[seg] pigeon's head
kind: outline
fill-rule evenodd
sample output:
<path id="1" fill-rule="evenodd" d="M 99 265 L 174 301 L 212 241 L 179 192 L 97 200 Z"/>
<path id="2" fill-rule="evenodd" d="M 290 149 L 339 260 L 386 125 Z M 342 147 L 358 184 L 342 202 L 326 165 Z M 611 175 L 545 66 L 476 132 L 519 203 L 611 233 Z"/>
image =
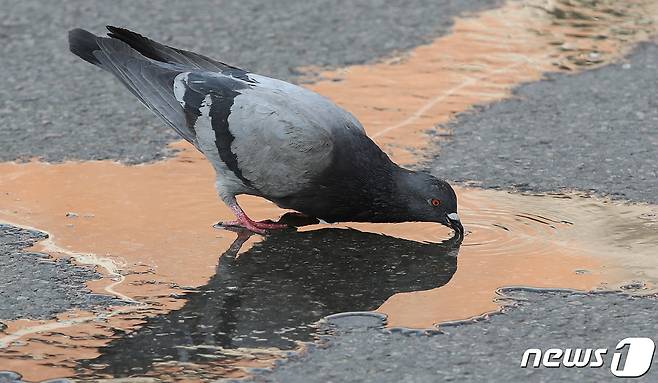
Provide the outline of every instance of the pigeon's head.
<path id="1" fill-rule="evenodd" d="M 405 198 L 412 220 L 427 222 L 436 222 L 452 228 L 457 236 L 463 237 L 464 230 L 457 212 L 457 197 L 452 187 L 445 181 L 437 178 L 425 172 L 415 172 L 409 171 L 404 178 L 403 187 L 405 191 Z"/>

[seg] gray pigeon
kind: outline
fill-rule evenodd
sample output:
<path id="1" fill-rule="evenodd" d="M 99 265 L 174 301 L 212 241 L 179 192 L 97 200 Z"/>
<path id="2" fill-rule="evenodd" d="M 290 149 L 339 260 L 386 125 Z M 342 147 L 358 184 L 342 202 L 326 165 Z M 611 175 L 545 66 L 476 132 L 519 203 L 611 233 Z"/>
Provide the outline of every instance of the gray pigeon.
<path id="1" fill-rule="evenodd" d="M 235 214 L 237 220 L 219 223 L 226 226 L 239 226 L 262 234 L 265 230 L 284 228 L 285 224 L 268 221 L 256 222 L 249 218 L 237 203 L 236 196 L 242 194 L 254 195 L 268 199 L 283 208 L 295 210 L 301 215 L 326 221 L 397 222 L 414 221 L 437 222 L 452 228 L 456 235 L 463 236 L 463 228 L 458 217 L 456 194 L 449 184 L 426 173 L 407 170 L 394 163 L 366 134 L 365 130 L 356 118 L 327 99 L 307 89 L 282 81 L 251 73 L 201 55 L 163 45 L 126 29 L 108 26 L 108 37 L 100 37 L 81 29 L 69 31 L 69 45 L 72 53 L 116 76 L 142 103 L 206 156 L 216 171 L 216 188 L 219 196 Z"/>

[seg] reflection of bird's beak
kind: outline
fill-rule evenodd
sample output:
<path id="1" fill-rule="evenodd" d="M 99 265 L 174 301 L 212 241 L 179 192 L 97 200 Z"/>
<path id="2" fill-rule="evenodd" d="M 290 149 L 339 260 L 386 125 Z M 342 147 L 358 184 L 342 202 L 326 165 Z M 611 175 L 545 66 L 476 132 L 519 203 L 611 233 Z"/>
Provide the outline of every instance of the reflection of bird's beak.
<path id="1" fill-rule="evenodd" d="M 449 226 L 455 231 L 455 235 L 463 238 L 464 234 L 464 229 L 459 217 L 457 213 L 451 213 L 447 215 Z"/>

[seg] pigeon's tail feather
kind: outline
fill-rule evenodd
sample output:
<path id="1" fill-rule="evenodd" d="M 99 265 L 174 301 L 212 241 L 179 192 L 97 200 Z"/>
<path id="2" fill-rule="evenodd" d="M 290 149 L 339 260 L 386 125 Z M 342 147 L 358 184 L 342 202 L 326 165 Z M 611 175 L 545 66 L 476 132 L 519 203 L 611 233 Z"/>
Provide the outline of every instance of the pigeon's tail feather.
<path id="1" fill-rule="evenodd" d="M 176 64 L 195 69 L 200 69 L 217 72 L 221 72 L 233 69 L 238 69 L 222 62 L 207 57 L 199 54 L 175 48 L 159 43 L 127 29 L 113 26 L 107 26 L 109 37 L 120 40 L 129 45 L 129 46 L 148 58 L 165 63 Z"/>
<path id="2" fill-rule="evenodd" d="M 161 118 L 186 140 L 194 144 L 196 143 L 196 136 L 193 130 L 188 127 L 182 106 L 176 98 L 174 92 L 174 82 L 177 75 L 186 71 L 186 68 L 153 60 L 145 56 L 121 40 L 110 38 L 99 37 L 80 29 L 69 31 L 69 42 L 71 51 L 84 60 L 100 67 L 116 76 L 145 106 Z"/>
<path id="3" fill-rule="evenodd" d="M 162 62 L 168 62 L 166 55 L 163 54 L 164 46 L 145 37 L 135 32 L 133 32 L 127 29 L 111 26 L 107 26 L 108 32 L 109 30 L 108 36 L 112 38 L 120 40 L 127 44 L 132 48 L 136 50 L 141 54 L 151 59 Z"/>
<path id="4" fill-rule="evenodd" d="M 70 51 L 77 56 L 90 63 L 95 65 L 100 66 L 100 63 L 94 55 L 94 51 L 100 50 L 97 40 L 97 36 L 85 30 L 77 28 L 79 29 L 70 30 L 68 35 L 69 47 Z"/>

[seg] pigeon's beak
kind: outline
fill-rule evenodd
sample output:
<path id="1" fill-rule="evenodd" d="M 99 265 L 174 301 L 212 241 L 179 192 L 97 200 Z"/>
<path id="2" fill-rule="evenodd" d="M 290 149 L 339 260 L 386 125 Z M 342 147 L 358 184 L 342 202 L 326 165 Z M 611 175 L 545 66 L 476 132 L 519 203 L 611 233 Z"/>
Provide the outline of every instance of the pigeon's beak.
<path id="1" fill-rule="evenodd" d="M 448 223 L 449 221 L 449 226 L 455 231 L 455 235 L 463 238 L 464 234 L 464 229 L 459 217 L 457 213 L 451 213 L 447 215 Z"/>

